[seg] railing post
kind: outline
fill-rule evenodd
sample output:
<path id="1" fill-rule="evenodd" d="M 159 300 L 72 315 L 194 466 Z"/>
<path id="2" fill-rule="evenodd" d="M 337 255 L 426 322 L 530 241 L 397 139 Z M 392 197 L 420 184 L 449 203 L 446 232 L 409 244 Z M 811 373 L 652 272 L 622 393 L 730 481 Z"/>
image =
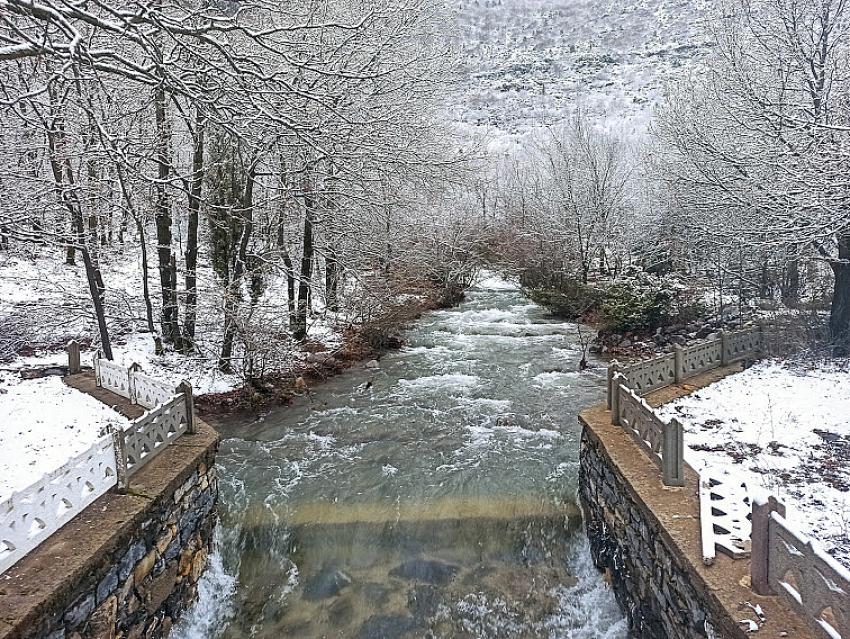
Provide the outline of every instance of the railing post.
<path id="1" fill-rule="evenodd" d="M 663 485 L 680 487 L 684 485 L 684 460 L 683 425 L 675 418 L 664 424 L 662 449 Z"/>
<path id="2" fill-rule="evenodd" d="M 721 366 L 725 367 L 730 364 L 731 357 L 731 348 L 730 337 L 726 330 L 720 330 Z"/>
<path id="3" fill-rule="evenodd" d="M 117 488 L 119 493 L 126 493 L 129 486 L 125 434 L 124 430 L 119 426 L 110 425 L 109 429 L 113 442 L 116 460 Z"/>
<path id="4" fill-rule="evenodd" d="M 615 373 L 612 379 L 612 393 L 611 397 L 612 401 L 611 412 L 611 420 L 612 424 L 619 426 L 621 425 L 620 414 L 620 400 L 621 386 L 626 380 L 625 376 L 621 373 Z"/>
<path id="5" fill-rule="evenodd" d="M 70 340 L 67 345 L 66 350 L 68 354 L 68 371 L 69 375 L 77 374 L 81 371 L 80 348 L 80 344 L 75 340 Z"/>
<path id="6" fill-rule="evenodd" d="M 681 383 L 685 378 L 684 362 L 685 352 L 683 347 L 678 344 L 674 344 L 674 354 L 675 358 L 674 363 L 674 371 L 675 383 Z"/>
<path id="7" fill-rule="evenodd" d="M 133 363 L 128 368 L 128 397 L 133 405 L 138 404 L 135 379 L 134 374 L 142 370 L 141 366 L 137 363 Z"/>
<path id="8" fill-rule="evenodd" d="M 769 355 L 769 350 L 767 340 L 766 324 L 763 320 L 759 320 L 757 325 L 758 327 L 758 341 L 757 354 L 763 356 Z"/>
<path id="9" fill-rule="evenodd" d="M 753 499 L 751 522 L 752 526 L 751 535 L 751 585 L 754 592 L 760 595 L 771 595 L 775 594 L 769 584 L 769 562 L 770 548 L 769 531 L 771 512 L 777 512 L 784 517 L 786 513 L 785 506 L 772 495 L 765 501 L 758 499 Z"/>
<path id="10" fill-rule="evenodd" d="M 191 385 L 188 381 L 184 380 L 177 386 L 176 393 L 183 395 L 184 399 L 187 423 L 187 434 L 193 434 L 196 432 L 196 426 L 194 417 L 193 394 L 193 389 Z"/>
<path id="11" fill-rule="evenodd" d="M 607 409 L 612 411 L 613 401 L 612 396 L 614 388 L 613 381 L 615 376 L 621 369 L 620 363 L 615 359 L 611 361 L 611 362 L 608 368 L 608 376 Z"/>
<path id="12" fill-rule="evenodd" d="M 99 360 L 101 359 L 103 355 L 101 350 L 97 350 L 93 356 L 93 366 L 95 375 L 96 387 L 102 387 L 101 376 Z"/>

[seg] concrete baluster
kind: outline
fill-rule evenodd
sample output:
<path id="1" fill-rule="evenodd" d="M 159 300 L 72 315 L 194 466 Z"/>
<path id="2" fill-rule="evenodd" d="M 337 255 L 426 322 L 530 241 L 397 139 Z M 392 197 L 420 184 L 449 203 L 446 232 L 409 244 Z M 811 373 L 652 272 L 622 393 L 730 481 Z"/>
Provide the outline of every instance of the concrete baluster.
<path id="1" fill-rule="evenodd" d="M 731 358 L 731 343 L 729 334 L 724 330 L 720 330 L 721 352 L 721 366 L 725 366 L 729 365 Z"/>
<path id="2" fill-rule="evenodd" d="M 676 383 L 681 383 L 685 378 L 684 361 L 685 353 L 684 348 L 680 345 L 676 344 L 674 347 L 674 353 L 675 357 L 674 364 L 674 374 Z"/>
<path id="3" fill-rule="evenodd" d="M 109 425 L 109 431 L 112 438 L 116 461 L 117 485 L 117 489 L 119 493 L 125 493 L 129 487 L 129 479 L 126 450 L 125 431 L 119 426 Z"/>
<path id="4" fill-rule="evenodd" d="M 770 545 L 769 532 L 771 513 L 777 512 L 784 517 L 786 513 L 786 507 L 772 495 L 765 501 L 753 499 L 751 522 L 752 526 L 751 537 L 751 585 L 754 592 L 760 595 L 771 595 L 775 594 L 769 583 L 769 565 Z"/>
<path id="5" fill-rule="evenodd" d="M 100 366 L 99 362 L 103 355 L 101 350 L 97 350 L 93 357 L 93 366 L 95 374 L 95 381 L 97 387 L 102 387 Z"/>
<path id="6" fill-rule="evenodd" d="M 684 485 L 684 457 L 683 426 L 677 419 L 673 418 L 669 422 L 664 424 L 662 449 L 663 485 L 680 487 Z"/>
<path id="7" fill-rule="evenodd" d="M 191 385 L 188 381 L 184 380 L 176 387 L 176 394 L 182 394 L 184 398 L 187 422 L 187 434 L 194 434 L 196 431 L 196 426 L 194 416 L 193 389 Z"/>
<path id="8" fill-rule="evenodd" d="M 621 424 L 620 414 L 621 394 L 623 392 L 623 388 L 627 382 L 627 378 L 621 373 L 615 373 L 612 380 L 612 393 L 611 397 L 612 401 L 611 412 L 611 416 L 612 424 L 620 426 Z"/>
<path id="9" fill-rule="evenodd" d="M 75 339 L 68 342 L 66 349 L 68 354 L 68 372 L 70 376 L 81 372 L 80 345 Z"/>
<path id="10" fill-rule="evenodd" d="M 142 367 L 137 363 L 132 363 L 128 369 L 128 397 L 133 405 L 138 404 L 138 398 L 137 394 L 135 374 L 142 371 Z"/>
<path id="11" fill-rule="evenodd" d="M 758 345 L 754 356 L 760 355 L 764 357 L 770 355 L 770 351 L 767 336 L 768 338 L 766 324 L 762 319 L 758 323 Z"/>
<path id="12" fill-rule="evenodd" d="M 613 402 L 612 396 L 614 391 L 614 383 L 613 385 L 614 376 L 621 371 L 621 366 L 617 359 L 613 359 L 608 367 L 607 406 L 607 410 L 612 410 Z"/>

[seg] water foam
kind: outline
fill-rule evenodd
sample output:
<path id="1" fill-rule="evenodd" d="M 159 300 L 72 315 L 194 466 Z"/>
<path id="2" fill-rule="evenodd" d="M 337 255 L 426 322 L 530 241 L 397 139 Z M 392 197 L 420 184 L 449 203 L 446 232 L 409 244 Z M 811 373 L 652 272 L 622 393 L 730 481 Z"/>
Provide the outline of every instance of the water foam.
<path id="1" fill-rule="evenodd" d="M 628 624 L 618 607 L 610 589 L 601 578 L 593 563 L 588 540 L 582 536 L 577 541 L 567 562 L 570 570 L 577 580 L 575 585 L 568 587 L 558 587 L 554 593 L 560 601 L 559 612 L 542 623 L 551 639 L 625 639 L 628 635 Z"/>

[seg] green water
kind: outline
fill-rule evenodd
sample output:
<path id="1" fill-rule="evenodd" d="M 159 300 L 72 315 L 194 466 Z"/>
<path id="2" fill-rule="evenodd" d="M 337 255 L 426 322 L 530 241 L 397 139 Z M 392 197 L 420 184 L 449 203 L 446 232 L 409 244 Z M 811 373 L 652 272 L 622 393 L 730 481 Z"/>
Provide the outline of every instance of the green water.
<path id="1" fill-rule="evenodd" d="M 625 622 L 590 560 L 576 500 L 580 431 L 575 418 L 580 408 L 602 400 L 604 389 L 603 366 L 579 373 L 578 327 L 555 320 L 516 291 L 490 281 L 472 290 L 459 308 L 427 314 L 407 335 L 409 347 L 382 358 L 379 369 L 359 368 L 331 380 L 292 407 L 218 424 L 224 436 L 218 459 L 221 517 L 210 568 L 202 580 L 199 601 L 172 634 L 183 639 L 222 637 L 375 637 L 625 637 Z"/>

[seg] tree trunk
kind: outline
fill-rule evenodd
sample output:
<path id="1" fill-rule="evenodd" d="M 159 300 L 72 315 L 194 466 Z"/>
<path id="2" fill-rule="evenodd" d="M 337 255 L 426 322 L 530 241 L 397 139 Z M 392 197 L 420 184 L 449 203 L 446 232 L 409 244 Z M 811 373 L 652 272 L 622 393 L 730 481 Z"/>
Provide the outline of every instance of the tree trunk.
<path id="1" fill-rule="evenodd" d="M 771 297 L 771 289 L 768 260 L 764 259 L 761 264 L 759 288 L 759 297 L 762 299 L 767 299 Z"/>
<path id="2" fill-rule="evenodd" d="M 791 259 L 787 262 L 783 281 L 782 292 L 783 302 L 790 307 L 794 307 L 799 301 L 800 276 L 798 259 Z"/>
<path id="3" fill-rule="evenodd" d="M 295 324 L 292 328 L 293 336 L 297 341 L 305 340 L 307 333 L 307 314 L 311 289 L 311 282 L 314 247 L 313 248 L 314 199 L 308 188 L 305 192 L 305 214 L 303 232 L 303 246 L 300 275 L 298 286 L 298 295 L 296 311 Z"/>
<path id="4" fill-rule="evenodd" d="M 176 270 L 172 256 L 172 238 L 171 227 L 172 223 L 170 199 L 167 189 L 167 182 L 170 176 L 170 163 L 169 159 L 170 143 L 170 132 L 168 128 L 166 105 L 166 93 L 163 87 L 156 87 L 155 92 L 155 113 L 157 140 L 156 160 L 158 176 L 156 187 L 157 196 L 155 212 L 158 264 L 162 297 L 162 307 L 161 320 L 163 339 L 178 346 L 180 336 L 177 317 Z"/>
<path id="5" fill-rule="evenodd" d="M 835 276 L 834 289 L 830 318 L 830 339 L 833 350 L 833 356 L 842 357 L 850 356 L 850 233 L 839 236 L 838 245 L 839 243 L 838 261 L 830 263 Z"/>
<path id="6" fill-rule="evenodd" d="M 54 180 L 54 185 L 58 199 L 66 208 L 70 215 L 72 230 L 76 240 L 76 249 L 82 255 L 88 284 L 98 326 L 102 351 L 107 359 L 112 360 L 113 356 L 103 303 L 105 291 L 102 278 L 96 263 L 92 259 L 86 243 L 86 232 L 83 213 L 79 199 L 72 167 L 67 158 L 62 162 L 58 157 L 58 149 L 64 142 L 64 129 L 57 115 L 47 130 L 49 160 Z"/>
<path id="7" fill-rule="evenodd" d="M 196 116 L 196 128 L 194 142 L 192 165 L 192 178 L 189 191 L 187 241 L 185 258 L 186 306 L 183 330 L 183 351 L 188 352 L 194 350 L 197 310 L 197 281 L 198 225 L 204 175 L 204 161 L 205 119 L 199 111 Z"/>
<path id="8" fill-rule="evenodd" d="M 333 247 L 329 245 L 325 258 L 325 280 L 326 306 L 328 311 L 335 312 L 339 312 L 338 287 L 338 265 L 336 253 Z"/>
<path id="9" fill-rule="evenodd" d="M 246 269 L 247 251 L 253 229 L 253 190 L 256 172 L 256 163 L 253 163 L 248 171 L 242 201 L 242 215 L 243 219 L 242 232 L 225 302 L 225 319 L 223 343 L 219 363 L 219 369 L 224 373 L 232 372 L 231 361 L 234 341 L 236 334 L 236 318 L 239 308 L 239 300 L 241 296 L 241 281 Z"/>
<path id="10" fill-rule="evenodd" d="M 287 301 L 289 325 L 294 326 L 296 320 L 295 315 L 296 305 L 295 294 L 295 279 L 293 263 L 286 247 L 283 222 L 281 221 L 278 227 L 277 240 L 278 249 L 280 250 L 286 271 L 287 287 Z"/>
<path id="11" fill-rule="evenodd" d="M 66 246 L 66 253 L 65 264 L 73 267 L 76 263 L 75 247 L 73 242 L 69 242 Z M 73 222 L 71 225 L 71 232 L 73 236 Z"/>
<path id="12" fill-rule="evenodd" d="M 147 326 L 148 330 L 154 337 L 156 350 L 156 354 L 160 356 L 161 343 L 157 340 L 148 280 L 148 268 L 149 263 L 146 242 L 146 235 L 144 225 L 134 206 L 129 189 L 126 183 L 123 171 L 120 166 L 117 169 L 117 174 L 119 186 L 126 204 L 126 208 L 129 213 L 134 219 L 139 239 L 141 251 L 142 285 L 143 298 L 145 305 Z"/>

